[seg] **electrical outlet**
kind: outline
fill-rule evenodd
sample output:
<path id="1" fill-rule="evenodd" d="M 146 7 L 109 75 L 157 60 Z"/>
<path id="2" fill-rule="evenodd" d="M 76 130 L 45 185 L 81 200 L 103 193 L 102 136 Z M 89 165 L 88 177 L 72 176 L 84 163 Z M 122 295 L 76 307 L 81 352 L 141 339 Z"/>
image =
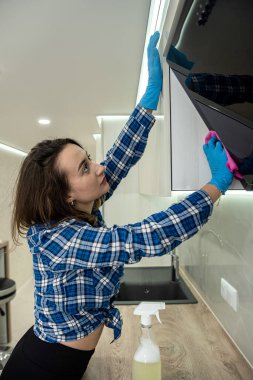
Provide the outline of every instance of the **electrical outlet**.
<path id="1" fill-rule="evenodd" d="M 222 277 L 221 280 L 221 295 L 226 302 L 235 310 L 233 311 L 237 311 L 238 303 L 238 294 L 236 289 L 224 279 Z"/>

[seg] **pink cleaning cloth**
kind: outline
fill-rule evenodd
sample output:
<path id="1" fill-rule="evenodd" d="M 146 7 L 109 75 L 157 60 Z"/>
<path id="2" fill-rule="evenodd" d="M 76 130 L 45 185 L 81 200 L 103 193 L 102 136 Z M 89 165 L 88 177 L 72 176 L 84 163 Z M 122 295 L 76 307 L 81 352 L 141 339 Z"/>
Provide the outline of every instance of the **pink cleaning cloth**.
<path id="1" fill-rule="evenodd" d="M 237 164 L 235 162 L 230 155 L 223 143 L 222 143 L 228 158 L 228 160 L 226 164 L 228 168 L 232 173 L 233 171 L 234 178 L 238 179 L 239 180 L 244 178 L 244 176 L 239 172 Z M 222 142 L 220 138 L 216 132 L 214 131 L 209 131 L 205 138 L 205 143 L 207 144 L 209 140 L 213 137 L 215 137 L 220 141 Z"/>

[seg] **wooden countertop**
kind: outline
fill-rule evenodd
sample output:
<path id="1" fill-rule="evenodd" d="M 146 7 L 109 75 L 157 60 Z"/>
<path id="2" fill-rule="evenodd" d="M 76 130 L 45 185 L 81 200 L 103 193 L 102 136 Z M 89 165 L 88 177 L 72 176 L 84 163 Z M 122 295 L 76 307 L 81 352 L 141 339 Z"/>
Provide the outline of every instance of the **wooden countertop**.
<path id="1" fill-rule="evenodd" d="M 198 304 L 167 305 L 165 310 L 160 311 L 161 325 L 153 316 L 153 332 L 157 342 L 160 346 L 162 366 L 162 380 L 253 380 L 253 370 L 234 345 L 207 307 L 196 293 L 191 289 L 198 300 Z M 113 338 L 113 333 L 111 329 L 105 327 L 95 352 L 84 375 L 82 380 L 131 380 L 131 368 L 133 356 L 139 344 L 140 330 L 140 317 L 132 315 L 136 305 L 117 305 L 123 317 L 123 325 L 122 334 L 118 341 L 110 344 Z"/>

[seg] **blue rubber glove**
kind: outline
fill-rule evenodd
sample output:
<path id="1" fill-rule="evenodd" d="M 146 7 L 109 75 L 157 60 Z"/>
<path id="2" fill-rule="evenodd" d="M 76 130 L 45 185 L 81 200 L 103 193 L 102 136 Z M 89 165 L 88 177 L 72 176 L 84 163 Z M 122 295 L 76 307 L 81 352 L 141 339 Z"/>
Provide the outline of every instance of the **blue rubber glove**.
<path id="1" fill-rule="evenodd" d="M 142 107 L 153 110 L 157 109 L 159 98 L 162 87 L 162 71 L 159 54 L 158 50 L 156 46 L 160 36 L 160 34 L 157 30 L 150 38 L 149 44 L 147 49 L 148 59 L 148 73 L 149 75 L 148 80 L 148 84 L 145 93 L 141 99 L 139 103 Z"/>
<path id="2" fill-rule="evenodd" d="M 224 148 L 223 147 L 222 142 L 218 141 L 216 137 L 212 137 L 208 142 L 208 143 L 203 145 L 203 149 L 206 155 L 211 170 L 212 176 L 212 180 L 208 183 L 214 185 L 224 194 L 232 182 L 233 178 L 233 174 L 226 165 L 228 159 Z"/>

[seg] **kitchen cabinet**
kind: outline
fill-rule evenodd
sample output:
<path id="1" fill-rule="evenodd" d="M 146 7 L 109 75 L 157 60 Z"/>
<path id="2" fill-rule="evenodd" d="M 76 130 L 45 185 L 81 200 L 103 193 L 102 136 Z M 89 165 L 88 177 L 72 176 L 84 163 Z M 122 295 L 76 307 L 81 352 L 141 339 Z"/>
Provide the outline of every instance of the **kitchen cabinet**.
<path id="1" fill-rule="evenodd" d="M 164 116 L 158 116 L 155 124 L 150 132 L 146 149 L 139 163 L 139 193 L 144 194 L 158 196 L 169 196 L 170 194 L 171 183 L 170 168 L 170 142 L 169 129 L 164 119 Z"/>
<path id="2" fill-rule="evenodd" d="M 186 190 L 193 191 L 197 190 L 207 183 L 211 178 L 211 174 L 210 169 L 203 151 L 204 139 L 209 130 L 172 70 L 170 69 L 166 59 L 173 34 L 185 1 L 171 0 L 167 14 L 161 33 L 159 49 L 163 71 L 163 88 L 159 104 L 159 108 L 157 113 L 161 115 L 150 134 L 147 148 L 139 165 L 139 189 L 140 193 L 162 196 L 170 196 L 171 191 L 179 190 L 186 191 Z M 235 180 L 230 187 L 230 189 L 242 190 L 243 188 L 240 182 Z"/>
<path id="3" fill-rule="evenodd" d="M 147 146 L 139 165 L 139 193 L 158 196 L 171 196 L 171 149 L 170 126 L 170 82 L 168 66 L 164 53 L 166 52 L 168 43 L 170 38 L 171 30 L 174 30 L 175 21 L 178 19 L 184 0 L 181 2 L 171 0 L 169 6 L 167 14 L 164 23 L 163 28 L 160 32 L 159 50 L 163 72 L 163 86 L 157 112 L 154 113 L 157 119 L 156 123 L 150 133 Z"/>
<path id="4" fill-rule="evenodd" d="M 104 160 L 107 153 L 112 147 L 123 128 L 127 121 L 130 115 L 128 116 L 120 116 L 102 117 L 100 124 L 102 137 L 101 141 L 102 147 L 102 156 Z M 139 192 L 138 185 L 138 163 L 130 170 L 126 178 L 122 180 L 120 186 L 116 189 L 115 194 L 126 194 L 137 193 Z"/>
<path id="5" fill-rule="evenodd" d="M 209 130 L 201 117 L 195 108 L 180 82 L 172 70 L 170 70 L 171 111 L 171 151 L 172 173 L 172 190 L 197 190 L 207 183 L 211 178 L 211 172 L 203 150 L 204 139 Z M 243 189 L 242 184 L 238 181 L 234 181 L 229 189 Z"/>

